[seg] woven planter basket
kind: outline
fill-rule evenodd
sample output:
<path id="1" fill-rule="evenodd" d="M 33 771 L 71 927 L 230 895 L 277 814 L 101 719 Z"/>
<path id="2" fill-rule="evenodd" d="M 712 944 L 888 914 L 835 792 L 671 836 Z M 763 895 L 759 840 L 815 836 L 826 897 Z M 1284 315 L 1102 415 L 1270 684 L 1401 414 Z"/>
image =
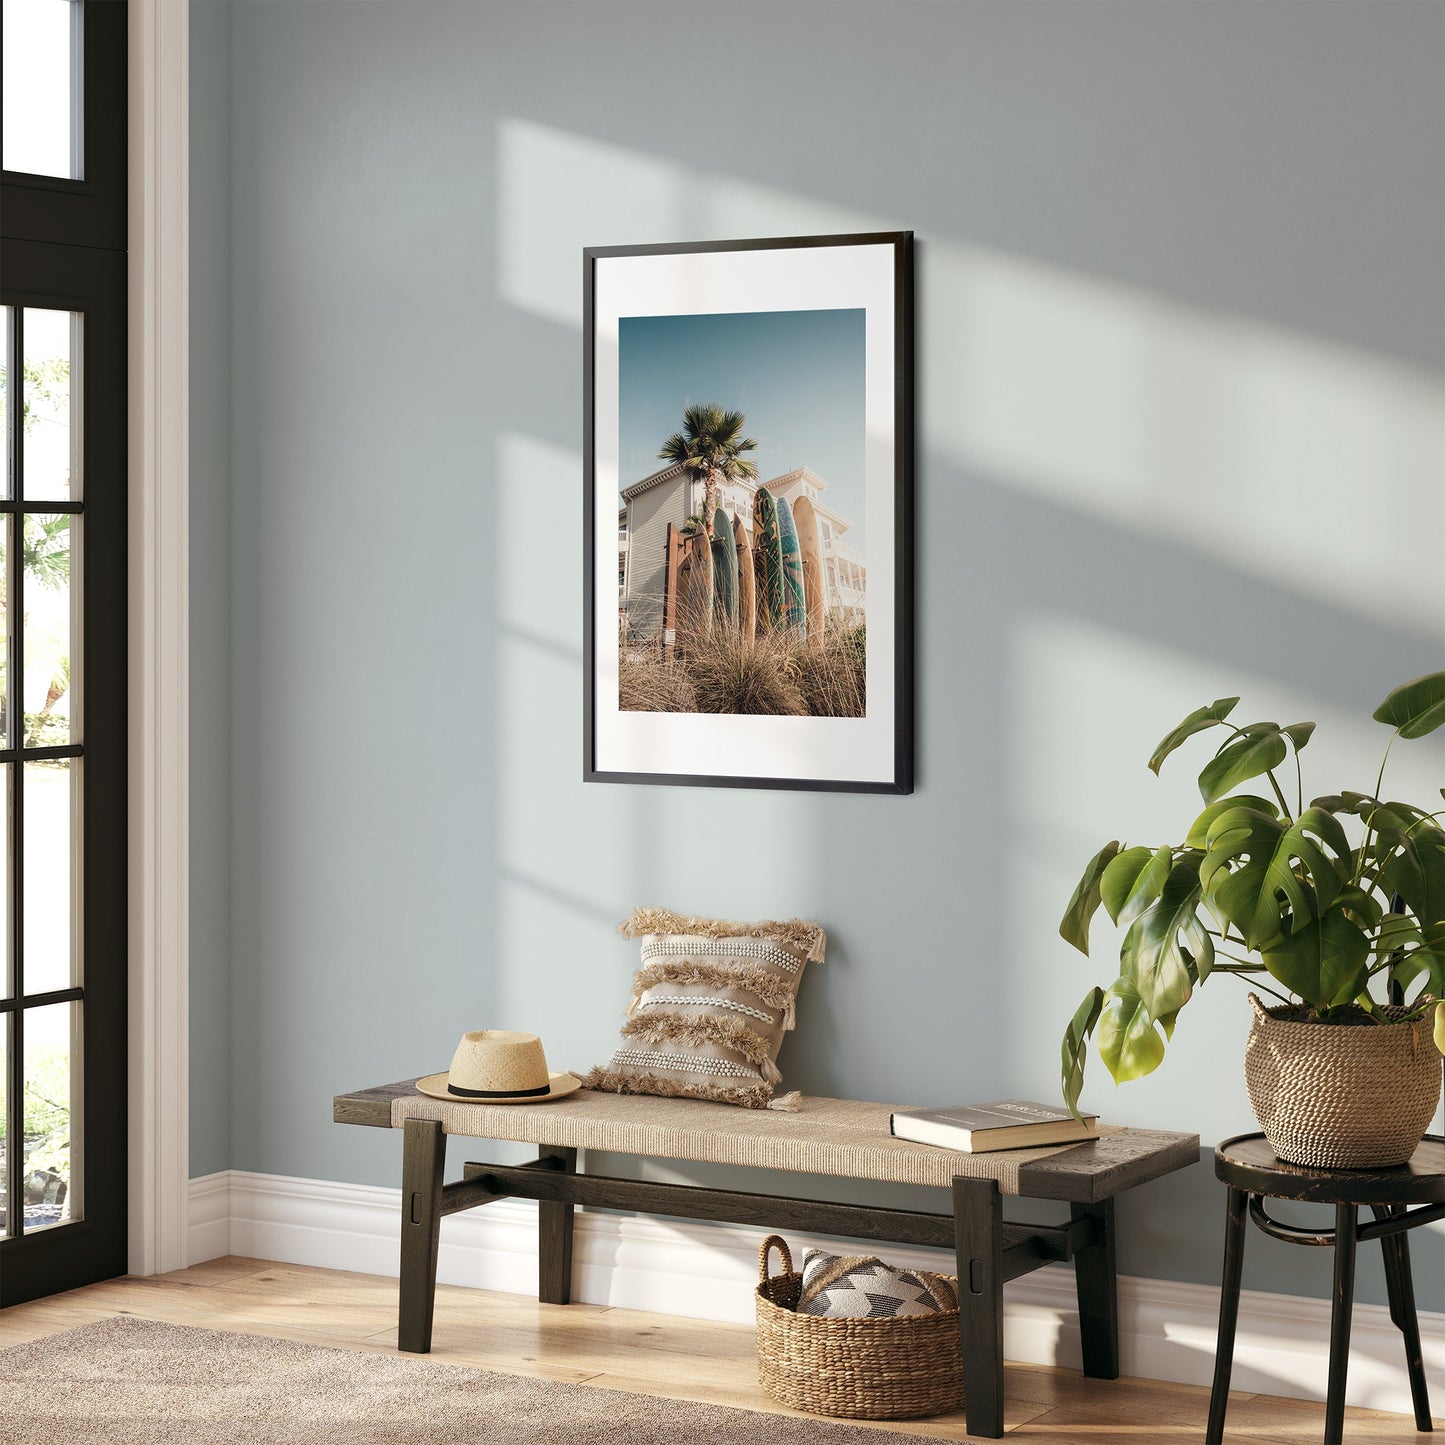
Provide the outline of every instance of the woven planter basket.
<path id="1" fill-rule="evenodd" d="M 891 1318 L 827 1318 L 796 1313 L 803 1277 L 794 1271 L 788 1245 L 777 1235 L 767 1237 L 760 1249 L 760 1281 L 756 1294 L 757 1336 L 760 1382 L 774 1398 L 793 1408 L 820 1415 L 862 1419 L 916 1418 L 958 1409 L 963 1405 L 959 1310 Z M 769 1277 L 769 1254 L 775 1248 L 781 1256 L 782 1273 Z"/>
<path id="2" fill-rule="evenodd" d="M 1245 1077 L 1251 1105 L 1271 1147 L 1281 1160 L 1317 1168 L 1381 1168 L 1402 1164 L 1412 1156 L 1435 1110 L 1441 1091 L 1441 1055 L 1434 1045 L 1429 1014 L 1409 1025 L 1328 1025 L 1302 1021 L 1305 1009 L 1286 1005 L 1266 1009 L 1257 996 L 1249 996 L 1255 1017 L 1245 1051 Z M 1382 1011 L 1398 1020 L 1411 1010 L 1390 1006 Z"/>

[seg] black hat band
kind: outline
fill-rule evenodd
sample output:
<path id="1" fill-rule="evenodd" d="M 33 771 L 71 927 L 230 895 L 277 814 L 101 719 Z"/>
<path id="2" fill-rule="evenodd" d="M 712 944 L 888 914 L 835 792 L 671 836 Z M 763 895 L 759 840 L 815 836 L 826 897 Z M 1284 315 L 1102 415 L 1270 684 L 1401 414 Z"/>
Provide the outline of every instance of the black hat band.
<path id="1" fill-rule="evenodd" d="M 551 1086 L 550 1082 L 539 1088 L 507 1090 L 476 1090 L 463 1088 L 448 1082 L 447 1088 L 449 1093 L 457 1096 L 469 1098 L 503 1098 L 540 1097 L 550 1093 Z"/>

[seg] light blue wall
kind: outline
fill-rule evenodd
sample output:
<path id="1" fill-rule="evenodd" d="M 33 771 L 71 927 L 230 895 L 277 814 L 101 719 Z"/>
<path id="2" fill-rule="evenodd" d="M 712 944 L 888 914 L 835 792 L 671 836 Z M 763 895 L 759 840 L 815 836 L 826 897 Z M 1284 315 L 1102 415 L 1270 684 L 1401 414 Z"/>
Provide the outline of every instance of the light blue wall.
<path id="1" fill-rule="evenodd" d="M 787 4 L 759 5 L 248 3 L 232 7 L 230 229 L 230 1166 L 289 1175 L 394 1184 L 399 1141 L 329 1122 L 333 1092 L 443 1067 L 463 1028 L 538 1029 L 556 1066 L 584 1068 L 609 1052 L 635 956 L 611 931 L 637 901 L 735 917 L 800 914 L 827 922 L 831 960 L 809 978 L 782 1061 L 789 1084 L 813 1092 L 932 1103 L 1054 1091 L 1060 1029 L 1088 984 L 1111 977 L 1102 934 L 1091 966 L 1059 942 L 1054 926 L 1083 861 L 1107 837 L 1162 841 L 1179 831 L 1195 797 L 1187 759 L 1156 782 L 1142 766 L 1158 736 L 1200 702 L 1242 691 L 1249 716 L 1316 717 L 1314 791 L 1371 784 L 1381 739 L 1367 712 L 1393 684 L 1441 662 L 1443 140 L 1438 122 L 1445 12 L 1435 5 Z M 897 227 L 918 233 L 919 790 L 908 800 L 581 784 L 581 263 L 583 245 Z M 1197 1130 L 1207 1143 L 1253 1126 L 1240 1080 L 1245 1001 L 1220 978 L 1190 1007 L 1162 1073 L 1117 1093 L 1096 1067 L 1085 1100 L 1116 1122 Z M 1201 1282 L 1217 1278 L 1220 1198 L 1205 1168 L 1137 1192 L 1122 1206 L 1124 1271 Z M 1259 1248 L 1249 1284 L 1325 1294 L 1319 1261 L 1305 1251 Z M 1417 747 L 1392 762 L 1397 792 L 1422 798 L 1442 763 Z M 1421 1298 L 1441 1299 L 1441 1251 L 1422 1248 Z"/>

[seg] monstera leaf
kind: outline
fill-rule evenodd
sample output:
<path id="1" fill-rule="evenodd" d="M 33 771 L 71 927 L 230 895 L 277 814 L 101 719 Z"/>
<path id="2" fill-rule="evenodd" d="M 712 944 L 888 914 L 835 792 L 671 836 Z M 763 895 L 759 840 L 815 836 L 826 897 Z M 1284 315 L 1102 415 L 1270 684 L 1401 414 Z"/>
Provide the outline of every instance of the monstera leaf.
<path id="1" fill-rule="evenodd" d="M 1212 803 L 1249 779 L 1267 774 L 1284 761 L 1288 754 L 1286 738 L 1297 753 L 1308 741 L 1316 725 L 1310 721 L 1281 727 L 1270 721 L 1249 725 L 1224 744 L 1199 775 L 1199 787 L 1205 802 Z"/>
<path id="2" fill-rule="evenodd" d="M 1252 809 L 1272 818 L 1279 817 L 1275 805 L 1269 800 L 1253 795 L 1235 794 L 1208 805 L 1196 818 L 1185 840 L 1185 846 L 1202 851 L 1207 847 L 1209 828 L 1216 818 L 1233 808 L 1240 807 Z"/>
<path id="3" fill-rule="evenodd" d="M 1395 728 L 1401 737 L 1413 739 L 1425 736 L 1445 722 L 1445 671 L 1424 676 L 1394 689 L 1372 715 L 1374 719 Z"/>
<path id="4" fill-rule="evenodd" d="M 1251 726 L 1225 744 L 1199 775 L 1199 788 L 1205 803 L 1211 803 L 1245 781 L 1266 774 L 1286 759 L 1287 747 L 1282 730 L 1275 723 L 1260 723 Z"/>
<path id="5" fill-rule="evenodd" d="M 1391 978 L 1404 990 L 1409 990 L 1417 983 L 1424 983 L 1421 991 L 1439 998 L 1445 994 L 1445 920 L 1423 926 L 1420 932 L 1420 945 L 1409 949 L 1391 963 Z"/>
<path id="6" fill-rule="evenodd" d="M 1196 734 L 1221 723 L 1239 702 L 1239 697 L 1217 699 L 1213 704 L 1199 709 L 1189 715 L 1158 744 L 1148 762 L 1149 769 L 1157 775 L 1164 760 L 1185 741 Z"/>
<path id="7" fill-rule="evenodd" d="M 1409 915 L 1392 913 L 1382 917 L 1375 935 L 1372 951 L 1382 958 L 1403 949 L 1424 944 L 1423 932 Z"/>
<path id="8" fill-rule="evenodd" d="M 1165 1042 L 1144 1004 L 1132 979 L 1122 976 L 1104 993 L 1097 1028 L 1097 1045 L 1100 1057 L 1117 1083 L 1139 1078 L 1152 1072 L 1164 1058 Z"/>
<path id="9" fill-rule="evenodd" d="M 1103 989 L 1093 987 L 1078 1007 L 1062 1041 L 1062 1080 L 1064 1100 L 1074 1117 L 1081 1120 L 1078 1099 L 1082 1086 L 1088 1039 L 1093 1032 L 1099 1018 L 1104 996 Z"/>
<path id="10" fill-rule="evenodd" d="M 1259 949 L 1280 933 L 1282 913 L 1287 910 L 1297 917 L 1312 917 L 1328 908 L 1347 880 L 1351 853 L 1347 837 L 1337 819 L 1322 809 L 1311 808 L 1292 824 L 1251 807 L 1223 810 L 1209 824 L 1200 879 L 1206 902 L 1222 923 L 1236 927 L 1248 949 Z"/>
<path id="11" fill-rule="evenodd" d="M 1133 983 L 1140 1001 L 1155 1021 L 1171 1021 L 1191 996 L 1193 982 L 1208 975 L 1214 959 L 1213 943 L 1198 913 L 1201 897 L 1199 857 L 1188 855 L 1174 864 L 1158 896 L 1127 930 L 1121 949 L 1122 974 Z"/>
<path id="12" fill-rule="evenodd" d="M 1425 926 L 1445 921 L 1445 837 L 1438 828 L 1426 829 L 1416 827 L 1399 833 L 1380 832 L 1374 858 L 1369 866 L 1383 892 L 1400 897 Z M 1380 859 L 1381 845 L 1389 847 L 1389 854 Z"/>
<path id="13" fill-rule="evenodd" d="M 1153 851 L 1143 847 L 1132 847 L 1119 854 L 1106 867 L 1100 881 L 1100 892 L 1104 906 L 1115 923 L 1126 928 L 1158 898 L 1170 874 L 1172 866 L 1172 850 L 1166 846 Z"/>
<path id="14" fill-rule="evenodd" d="M 1269 974 L 1319 1010 L 1351 1001 L 1365 989 L 1370 949 L 1369 937 L 1338 908 L 1333 908 L 1314 918 L 1300 921 L 1297 930 L 1280 936 L 1260 952 Z"/>
<path id="15" fill-rule="evenodd" d="M 1090 861 L 1072 895 L 1059 926 L 1059 931 L 1062 937 L 1087 956 L 1089 949 L 1089 925 L 1101 902 L 1101 879 L 1108 865 L 1120 851 L 1120 842 L 1111 840 Z"/>
<path id="16" fill-rule="evenodd" d="M 1445 835 L 1429 813 L 1410 804 L 1396 801 L 1383 802 L 1367 794 L 1348 792 L 1314 800 L 1313 808 L 1357 815 L 1365 824 L 1367 833 L 1358 870 L 1363 883 L 1376 885 L 1387 897 L 1399 894 L 1422 925 L 1445 921 Z"/>

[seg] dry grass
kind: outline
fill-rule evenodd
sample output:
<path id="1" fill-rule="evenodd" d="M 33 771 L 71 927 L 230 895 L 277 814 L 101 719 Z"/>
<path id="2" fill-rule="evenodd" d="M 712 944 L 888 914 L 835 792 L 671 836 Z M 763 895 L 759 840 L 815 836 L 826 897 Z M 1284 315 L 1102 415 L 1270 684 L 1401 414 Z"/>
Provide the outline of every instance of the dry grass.
<path id="1" fill-rule="evenodd" d="M 806 701 L 796 679 L 795 649 L 784 632 L 770 633 L 747 640 L 729 629 L 716 629 L 712 636 L 690 646 L 680 662 L 691 681 L 699 713 L 807 716 Z"/>
<path id="2" fill-rule="evenodd" d="M 863 717 L 866 709 L 865 629 L 829 627 L 822 639 L 808 646 L 791 632 L 776 629 L 748 639 L 724 627 L 680 650 L 672 663 L 621 658 L 620 703 L 624 710 L 787 716 Z"/>
<path id="3" fill-rule="evenodd" d="M 665 712 L 685 713 L 699 711 L 687 674 L 680 667 L 664 663 L 660 659 L 630 660 L 624 657 L 620 660 L 619 707 L 626 711 Z"/>
<path id="4" fill-rule="evenodd" d="M 866 715 L 866 630 L 860 626 L 846 629 L 828 628 L 819 646 L 801 649 L 797 654 L 798 682 L 811 716 L 862 717 Z"/>

